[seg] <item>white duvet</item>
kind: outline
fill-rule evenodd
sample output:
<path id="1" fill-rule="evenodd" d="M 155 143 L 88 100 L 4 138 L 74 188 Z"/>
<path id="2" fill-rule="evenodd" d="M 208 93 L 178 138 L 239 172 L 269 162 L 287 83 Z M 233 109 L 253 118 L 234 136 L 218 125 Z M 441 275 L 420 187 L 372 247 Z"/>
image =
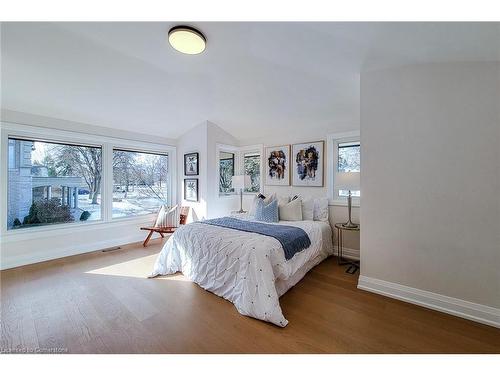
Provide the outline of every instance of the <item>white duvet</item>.
<path id="1" fill-rule="evenodd" d="M 311 246 L 295 254 L 293 258 L 286 262 L 283 249 L 279 241 L 271 237 L 197 222 L 182 226 L 168 239 L 156 261 L 152 276 L 172 274 L 178 272 L 205 289 L 232 302 L 240 314 L 270 322 L 282 327 L 286 326 L 288 322 L 283 315 L 278 298 L 299 281 L 313 267 L 333 253 L 331 229 L 327 222 L 311 221 L 286 222 L 281 221 L 278 225 L 289 225 L 303 228 L 311 240 Z"/>

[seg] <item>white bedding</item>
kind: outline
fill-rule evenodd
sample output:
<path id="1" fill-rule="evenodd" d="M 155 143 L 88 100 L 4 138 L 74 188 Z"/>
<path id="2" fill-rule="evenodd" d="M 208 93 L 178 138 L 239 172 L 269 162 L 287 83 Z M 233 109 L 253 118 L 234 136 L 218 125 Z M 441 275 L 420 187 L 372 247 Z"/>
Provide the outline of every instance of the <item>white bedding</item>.
<path id="1" fill-rule="evenodd" d="M 282 327 L 286 326 L 288 322 L 283 315 L 278 298 L 299 281 L 313 267 L 333 253 L 332 235 L 330 226 L 327 222 L 313 221 L 281 221 L 278 225 L 288 225 L 303 228 L 311 240 L 311 246 L 295 254 L 293 258 L 286 262 L 283 249 L 279 241 L 271 237 L 197 222 L 182 226 L 169 238 L 158 257 L 153 270 L 152 276 L 172 274 L 180 271 L 189 279 L 207 290 L 232 302 L 240 314 L 267 321 Z"/>

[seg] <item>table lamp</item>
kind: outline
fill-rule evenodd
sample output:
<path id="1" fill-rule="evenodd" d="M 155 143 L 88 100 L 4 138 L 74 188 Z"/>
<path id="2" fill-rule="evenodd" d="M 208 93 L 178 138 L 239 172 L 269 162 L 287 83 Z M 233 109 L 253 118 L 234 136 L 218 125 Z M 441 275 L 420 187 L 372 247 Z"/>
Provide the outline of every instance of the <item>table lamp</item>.
<path id="1" fill-rule="evenodd" d="M 360 172 L 341 172 L 337 174 L 337 188 L 340 190 L 348 190 L 349 194 L 347 198 L 348 206 L 348 220 L 343 226 L 347 228 L 356 228 L 360 225 L 352 222 L 351 220 L 352 198 L 351 191 L 356 190 L 360 190 Z"/>
<path id="2" fill-rule="evenodd" d="M 236 189 L 240 189 L 240 209 L 237 213 L 244 213 L 242 206 L 243 192 L 243 190 L 251 185 L 251 179 L 249 175 L 238 175 L 232 177 L 232 186 L 236 191 Z"/>

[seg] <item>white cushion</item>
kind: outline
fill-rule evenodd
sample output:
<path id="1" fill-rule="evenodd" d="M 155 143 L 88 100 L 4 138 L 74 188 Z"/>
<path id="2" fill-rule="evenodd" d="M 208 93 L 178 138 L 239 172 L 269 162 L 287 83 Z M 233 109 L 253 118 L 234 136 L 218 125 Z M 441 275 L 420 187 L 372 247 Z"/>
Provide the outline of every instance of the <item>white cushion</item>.
<path id="1" fill-rule="evenodd" d="M 180 213 L 178 205 L 171 207 L 164 205 L 162 205 L 159 212 L 155 223 L 155 227 L 178 227 L 180 222 Z"/>
<path id="2" fill-rule="evenodd" d="M 314 203 L 313 218 L 316 221 L 328 221 L 329 213 L 328 198 L 326 197 L 322 197 L 324 198 L 318 198 L 314 199 Z"/>
<path id="3" fill-rule="evenodd" d="M 280 220 L 291 221 L 302 221 L 302 203 L 300 197 L 286 204 L 279 206 L 279 214 Z"/>
<path id="4" fill-rule="evenodd" d="M 278 202 L 278 206 L 280 206 L 288 204 L 290 201 L 290 197 L 288 196 L 278 196 L 277 198 Z"/>
<path id="5" fill-rule="evenodd" d="M 310 220 L 312 221 L 314 217 L 314 200 L 311 198 L 302 198 L 302 220 Z"/>

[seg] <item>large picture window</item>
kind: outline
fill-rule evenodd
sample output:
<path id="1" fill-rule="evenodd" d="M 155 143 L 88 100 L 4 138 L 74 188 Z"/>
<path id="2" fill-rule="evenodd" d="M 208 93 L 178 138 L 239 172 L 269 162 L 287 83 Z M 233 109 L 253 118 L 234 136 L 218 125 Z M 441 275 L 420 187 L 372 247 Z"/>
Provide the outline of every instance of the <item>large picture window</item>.
<path id="1" fill-rule="evenodd" d="M 14 229 L 82 221 L 101 220 L 102 147 L 57 143 L 26 139 L 8 138 L 8 146 L 7 219 L 7 229 Z"/>
<path id="2" fill-rule="evenodd" d="M 117 218 L 148 214 L 157 212 L 160 205 L 168 203 L 168 181 L 169 177 L 168 164 L 168 155 L 115 149 L 113 152 L 113 190 L 112 217 Z"/>

